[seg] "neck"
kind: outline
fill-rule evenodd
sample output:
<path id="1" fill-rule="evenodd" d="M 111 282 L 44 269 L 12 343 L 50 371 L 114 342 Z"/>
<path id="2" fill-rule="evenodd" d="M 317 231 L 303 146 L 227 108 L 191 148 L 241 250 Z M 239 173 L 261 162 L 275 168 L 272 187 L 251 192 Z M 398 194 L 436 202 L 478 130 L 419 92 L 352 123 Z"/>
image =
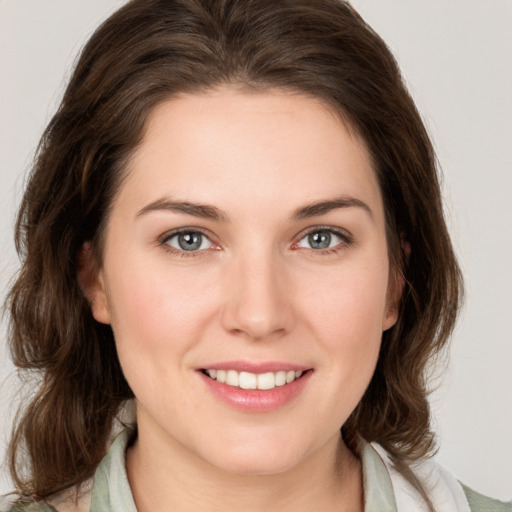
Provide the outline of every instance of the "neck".
<path id="1" fill-rule="evenodd" d="M 138 512 L 181 510 L 202 510 L 206 512 L 223 511 L 231 509 L 253 512 L 264 510 L 284 512 L 302 510 L 315 510 L 345 512 L 363 512 L 363 490 L 361 464 L 341 440 L 341 436 L 337 436 L 289 470 L 277 474 L 255 475 L 242 475 L 225 471 L 210 464 L 168 436 L 147 435 L 147 430 L 139 423 L 139 435 L 127 453 L 127 472 Z"/>

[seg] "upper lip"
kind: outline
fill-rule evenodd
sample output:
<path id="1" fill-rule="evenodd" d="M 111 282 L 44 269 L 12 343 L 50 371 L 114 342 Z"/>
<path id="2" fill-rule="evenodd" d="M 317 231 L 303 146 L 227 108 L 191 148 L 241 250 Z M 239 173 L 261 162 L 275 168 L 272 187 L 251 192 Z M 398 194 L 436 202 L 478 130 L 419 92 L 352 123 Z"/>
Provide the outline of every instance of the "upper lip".
<path id="1" fill-rule="evenodd" d="M 226 361 L 211 363 L 205 365 L 198 368 L 200 370 L 214 369 L 219 370 L 234 370 L 240 372 L 246 372 L 258 374 L 262 373 L 282 371 L 305 371 L 312 368 L 307 366 L 295 363 L 275 361 L 268 361 L 262 362 L 238 360 L 236 361 Z"/>

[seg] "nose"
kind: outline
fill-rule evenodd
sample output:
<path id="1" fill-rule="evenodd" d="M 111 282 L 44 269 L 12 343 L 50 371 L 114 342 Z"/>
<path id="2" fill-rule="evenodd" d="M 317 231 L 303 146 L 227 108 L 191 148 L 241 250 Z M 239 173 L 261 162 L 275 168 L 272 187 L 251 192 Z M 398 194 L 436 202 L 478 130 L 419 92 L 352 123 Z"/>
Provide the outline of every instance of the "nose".
<path id="1" fill-rule="evenodd" d="M 224 329 L 233 334 L 252 340 L 261 340 L 279 337 L 291 331 L 295 322 L 294 308 L 292 301 L 293 288 L 291 280 L 277 258 L 270 255 L 264 255 L 253 253 L 249 256 L 240 258 L 236 261 L 230 262 L 229 277 L 226 281 L 226 299 L 222 317 Z"/>

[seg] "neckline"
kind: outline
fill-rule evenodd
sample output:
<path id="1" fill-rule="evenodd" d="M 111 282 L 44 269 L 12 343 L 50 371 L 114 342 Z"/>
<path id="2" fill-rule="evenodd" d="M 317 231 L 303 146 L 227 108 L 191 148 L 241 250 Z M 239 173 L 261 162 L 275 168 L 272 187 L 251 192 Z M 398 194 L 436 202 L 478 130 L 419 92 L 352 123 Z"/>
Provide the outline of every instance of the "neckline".
<path id="1" fill-rule="evenodd" d="M 90 512 L 102 512 L 106 510 L 113 512 L 137 512 L 126 471 L 126 450 L 134 434 L 133 429 L 126 428 L 114 440 L 107 454 L 102 461 L 95 472 L 91 500 Z M 364 496 L 364 512 L 370 512 L 376 510 L 380 512 L 396 512 L 397 508 L 390 476 L 382 459 L 379 454 L 372 445 L 361 438 L 358 449 L 360 455 L 363 472 Z"/>

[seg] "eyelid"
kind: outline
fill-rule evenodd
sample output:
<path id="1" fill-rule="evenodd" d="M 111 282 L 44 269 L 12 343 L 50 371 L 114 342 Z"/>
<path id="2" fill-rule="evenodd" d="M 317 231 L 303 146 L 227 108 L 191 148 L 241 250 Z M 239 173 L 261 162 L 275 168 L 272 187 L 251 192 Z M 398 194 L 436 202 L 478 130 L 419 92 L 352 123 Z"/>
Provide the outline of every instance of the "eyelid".
<path id="1" fill-rule="evenodd" d="M 165 232 L 158 237 L 158 242 L 163 243 L 170 238 L 181 233 L 199 233 L 205 236 L 210 240 L 212 240 L 212 236 L 208 231 L 203 228 L 192 226 L 187 226 L 185 227 L 175 228 Z"/>
<path id="2" fill-rule="evenodd" d="M 326 231 L 334 233 L 348 240 L 354 239 L 350 232 L 343 228 L 338 227 L 330 225 L 316 225 L 307 228 L 302 231 L 297 235 L 296 239 L 301 239 L 305 236 L 320 231 Z"/>

